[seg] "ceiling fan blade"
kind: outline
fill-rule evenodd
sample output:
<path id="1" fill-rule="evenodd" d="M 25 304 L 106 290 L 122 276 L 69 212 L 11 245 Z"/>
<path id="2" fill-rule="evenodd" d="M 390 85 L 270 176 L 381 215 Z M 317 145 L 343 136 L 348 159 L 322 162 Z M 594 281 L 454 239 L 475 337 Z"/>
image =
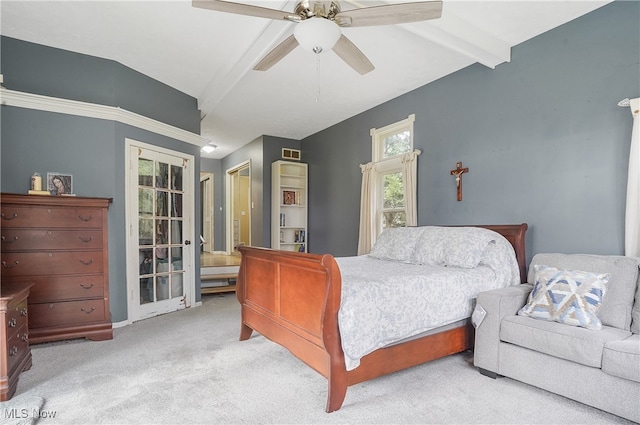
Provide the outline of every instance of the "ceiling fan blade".
<path id="1" fill-rule="evenodd" d="M 266 71 L 282 59 L 294 49 L 298 46 L 298 42 L 292 34 L 283 41 L 273 49 L 266 55 L 255 65 L 253 69 L 259 71 Z"/>
<path id="2" fill-rule="evenodd" d="M 409 23 L 440 18 L 442 13 L 442 1 L 426 1 L 424 2 L 419 2 L 399 4 L 393 4 L 361 8 L 338 13 L 335 18 L 336 23 L 340 26 L 349 27 L 355 27 Z"/>
<path id="3" fill-rule="evenodd" d="M 223 12 L 258 17 L 279 20 L 296 20 L 295 16 L 284 11 L 245 4 L 219 0 L 192 0 L 192 6 L 200 8 Z"/>
<path id="4" fill-rule="evenodd" d="M 356 71 L 362 75 L 363 75 L 375 69 L 372 63 L 368 59 L 348 38 L 341 34 L 341 37 L 333 48 L 333 51 L 345 62 Z"/>

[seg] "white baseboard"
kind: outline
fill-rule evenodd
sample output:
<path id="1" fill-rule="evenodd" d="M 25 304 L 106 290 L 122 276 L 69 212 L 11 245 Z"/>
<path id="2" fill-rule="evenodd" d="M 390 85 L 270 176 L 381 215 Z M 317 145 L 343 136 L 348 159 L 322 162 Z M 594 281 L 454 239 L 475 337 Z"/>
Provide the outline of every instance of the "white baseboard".
<path id="1" fill-rule="evenodd" d="M 113 329 L 120 328 L 124 327 L 130 324 L 129 320 L 125 320 L 125 321 L 116 322 L 112 323 L 112 327 Z"/>
<path id="2" fill-rule="evenodd" d="M 117 322 L 113 322 L 112 324 L 112 328 L 115 329 L 124 327 L 133 323 L 128 320 L 124 320 L 124 321 Z M 199 302 L 195 302 L 191 307 L 188 308 L 193 308 L 197 307 L 202 306 L 202 301 L 197 301 Z"/>

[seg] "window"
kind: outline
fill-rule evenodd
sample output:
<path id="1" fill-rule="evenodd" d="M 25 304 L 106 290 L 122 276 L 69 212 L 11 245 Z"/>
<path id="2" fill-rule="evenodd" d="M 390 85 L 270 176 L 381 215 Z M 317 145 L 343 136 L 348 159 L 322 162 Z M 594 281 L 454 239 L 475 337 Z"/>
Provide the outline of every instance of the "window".
<path id="1" fill-rule="evenodd" d="M 382 189 L 381 204 L 379 210 L 379 218 L 382 229 L 389 227 L 402 227 L 406 226 L 406 214 L 404 198 L 404 185 L 401 171 L 388 172 L 390 173 L 381 174 L 381 185 Z"/>
<path id="2" fill-rule="evenodd" d="M 411 115 L 406 119 L 379 129 L 371 129 L 373 151 L 372 157 L 377 169 L 377 180 L 375 197 L 377 201 L 375 217 L 377 230 L 374 239 L 387 227 L 403 227 L 407 225 L 406 218 L 405 188 L 402 167 L 402 156 L 413 151 L 413 123 L 416 115 Z"/>
<path id="3" fill-rule="evenodd" d="M 413 123 L 416 115 L 411 115 L 406 119 L 379 129 L 371 129 L 372 143 L 372 162 L 362 167 L 363 173 L 359 243 L 358 254 L 368 253 L 379 235 L 385 228 L 392 227 L 415 226 L 417 222 L 416 213 L 415 191 L 416 185 L 416 159 L 420 152 L 413 149 Z"/>
<path id="4" fill-rule="evenodd" d="M 413 140 L 412 136 L 413 130 L 413 123 L 415 119 L 415 115 L 411 115 L 406 119 L 380 129 L 371 129 L 371 133 L 373 146 L 372 158 L 373 162 L 377 162 L 399 155 L 406 153 L 411 152 L 413 148 Z"/>

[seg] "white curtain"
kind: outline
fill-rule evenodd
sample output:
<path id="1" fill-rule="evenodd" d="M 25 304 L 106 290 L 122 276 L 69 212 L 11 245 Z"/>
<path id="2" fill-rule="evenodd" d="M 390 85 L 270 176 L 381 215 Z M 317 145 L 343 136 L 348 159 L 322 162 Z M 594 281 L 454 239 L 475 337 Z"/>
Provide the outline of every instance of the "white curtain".
<path id="1" fill-rule="evenodd" d="M 633 117 L 633 123 L 629 161 L 627 191 L 625 222 L 625 256 L 640 257 L 640 98 L 635 98 L 630 101 L 630 106 Z"/>
<path id="2" fill-rule="evenodd" d="M 375 210 L 375 193 L 372 187 L 375 177 L 375 164 L 370 162 L 369 164 L 361 165 L 362 175 L 361 200 L 360 213 L 359 239 L 358 242 L 358 255 L 368 254 L 371 250 L 372 244 L 372 235 L 375 235 L 375 222 L 373 213 Z"/>
<path id="3" fill-rule="evenodd" d="M 417 201 L 416 197 L 417 189 L 417 156 L 422 152 L 419 150 L 415 150 L 404 155 L 402 159 L 402 169 L 404 188 L 404 198 L 406 210 L 406 226 L 410 227 L 417 226 Z"/>

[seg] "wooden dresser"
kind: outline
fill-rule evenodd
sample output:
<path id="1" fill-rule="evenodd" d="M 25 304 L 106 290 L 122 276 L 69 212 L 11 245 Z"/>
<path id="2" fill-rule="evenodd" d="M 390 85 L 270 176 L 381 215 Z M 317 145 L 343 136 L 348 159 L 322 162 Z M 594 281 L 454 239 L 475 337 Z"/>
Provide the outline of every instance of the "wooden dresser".
<path id="1" fill-rule="evenodd" d="M 0 402 L 10 399 L 15 392 L 19 376 L 21 372 L 30 368 L 32 364 L 32 358 L 29 346 L 28 319 L 28 309 L 27 298 L 29 294 L 30 283 L 11 284 L 3 281 L 0 286 Z"/>
<path id="2" fill-rule="evenodd" d="M 80 197 L 2 194 L 0 219 L 1 277 L 3 282 L 33 282 L 28 301 L 29 307 L 29 335 L 31 343 L 35 343 L 82 337 L 94 340 L 109 339 L 113 338 L 109 302 L 107 209 L 112 199 Z"/>

